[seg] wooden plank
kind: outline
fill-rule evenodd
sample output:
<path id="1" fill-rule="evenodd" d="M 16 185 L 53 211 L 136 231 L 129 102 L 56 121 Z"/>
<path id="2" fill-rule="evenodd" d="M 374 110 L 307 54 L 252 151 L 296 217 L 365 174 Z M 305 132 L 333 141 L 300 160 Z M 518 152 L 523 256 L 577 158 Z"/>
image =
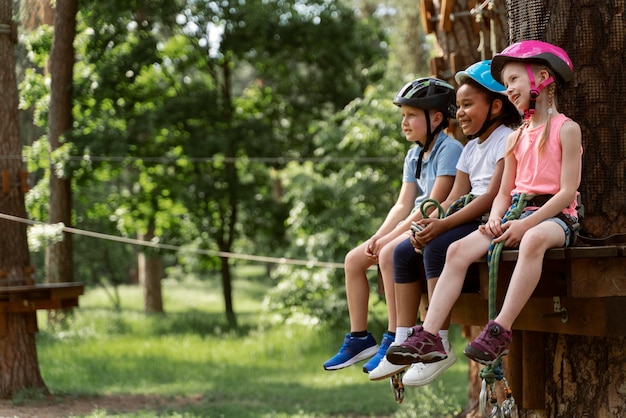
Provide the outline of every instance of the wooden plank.
<path id="1" fill-rule="evenodd" d="M 523 369 L 525 366 L 523 354 L 523 331 L 513 331 L 513 336 L 509 350 L 509 354 L 503 358 L 504 373 L 516 402 L 516 404 L 520 405 L 524 402 L 523 375 Z"/>
<path id="2" fill-rule="evenodd" d="M 532 409 L 545 410 L 545 353 L 543 349 L 544 345 L 544 336 L 542 333 L 522 331 L 524 332 L 518 333 L 522 335 L 522 362 L 523 366 L 521 370 L 523 383 L 522 396 L 519 401 L 524 409 Z"/>
<path id="3" fill-rule="evenodd" d="M 571 272 L 570 293 L 572 297 L 603 297 L 626 296 L 626 257 L 608 257 L 606 258 L 594 258 L 574 259 L 570 260 L 571 264 Z"/>
<path id="4" fill-rule="evenodd" d="M 444 31 L 447 33 L 451 32 L 453 28 L 453 22 L 452 24 L 451 14 L 453 13 L 456 2 L 456 0 L 442 0 L 441 6 L 439 26 L 440 30 Z"/>
<path id="5" fill-rule="evenodd" d="M 78 306 L 78 301 L 77 297 L 72 299 L 56 300 L 51 299 L 47 300 L 27 300 L 7 302 L 0 302 L 0 305 L 5 312 L 16 313 L 32 312 L 38 310 L 49 310 L 69 308 Z"/>
<path id="6" fill-rule="evenodd" d="M 626 305 L 623 298 L 559 298 L 560 306 L 566 310 L 566 323 L 564 313 L 556 312 L 554 308 L 555 302 L 553 298 L 531 298 L 525 306 L 513 325 L 514 330 L 519 330 L 600 337 L 626 336 Z M 452 322 L 467 325 L 473 325 L 484 326 L 488 320 L 488 301 L 482 298 L 481 294 L 462 294 L 452 310 L 451 318 Z"/>
<path id="7" fill-rule="evenodd" d="M 51 310 L 52 309 L 62 309 L 78 306 L 78 297 L 84 293 L 84 284 L 80 283 L 51 283 L 47 284 L 42 284 L 19 286 L 0 287 L 0 306 L 3 312 L 32 312 L 41 309 Z"/>

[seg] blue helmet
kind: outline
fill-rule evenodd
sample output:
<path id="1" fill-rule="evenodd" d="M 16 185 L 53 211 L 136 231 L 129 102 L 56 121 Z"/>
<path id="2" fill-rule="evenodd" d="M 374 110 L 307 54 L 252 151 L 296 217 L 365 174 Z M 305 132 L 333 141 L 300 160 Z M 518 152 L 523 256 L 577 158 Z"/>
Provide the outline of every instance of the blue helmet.
<path id="1" fill-rule="evenodd" d="M 491 71 L 491 60 L 483 60 L 470 65 L 465 71 L 460 71 L 456 73 L 455 78 L 456 82 L 460 85 L 464 83 L 467 78 L 470 78 L 485 88 L 491 91 L 499 94 L 506 95 L 506 88 L 493 78 Z"/>

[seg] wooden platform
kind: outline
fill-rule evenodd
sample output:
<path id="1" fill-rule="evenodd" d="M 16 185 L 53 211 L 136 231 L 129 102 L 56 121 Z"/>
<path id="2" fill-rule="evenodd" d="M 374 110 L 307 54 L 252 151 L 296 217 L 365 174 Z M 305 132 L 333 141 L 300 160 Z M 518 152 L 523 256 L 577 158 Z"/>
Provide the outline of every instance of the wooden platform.
<path id="1" fill-rule="evenodd" d="M 52 283 L 18 286 L 14 286 L 0 287 L 0 311 L 5 312 L 23 312 L 41 309 L 58 309 L 74 307 L 78 306 L 78 297 L 84 293 L 84 284 L 72 282 L 68 283 Z"/>
<path id="2" fill-rule="evenodd" d="M 626 336 L 626 287 L 626 250 L 624 246 L 604 246 L 600 247 L 579 247 L 552 249 L 547 252 L 544 259 L 542 275 L 533 295 L 514 324 L 514 329 L 521 330 L 604 337 L 609 336 Z M 456 303 L 452 313 L 452 322 L 468 325 L 484 325 L 488 318 L 489 276 L 486 260 L 481 260 L 476 263 L 477 277 L 468 277 L 468 281 L 475 281 L 476 292 L 464 292 Z M 497 289 L 497 307 L 501 306 L 518 254 L 518 250 L 504 250 L 501 255 Z"/>
<path id="3" fill-rule="evenodd" d="M 7 330 L 6 315 L 12 313 L 22 313 L 35 312 L 41 309 L 49 310 L 70 308 L 78 306 L 78 297 L 84 293 L 84 283 L 64 282 L 62 283 L 51 283 L 16 286 L 0 286 L 0 337 L 5 336 Z M 33 332 L 37 331 L 36 318 L 32 328 Z"/>
<path id="4" fill-rule="evenodd" d="M 532 296 L 513 325 L 513 337 L 509 354 L 505 359 L 507 378 L 514 389 L 517 403 L 527 409 L 545 409 L 545 353 L 541 348 L 547 333 L 565 334 L 589 337 L 626 337 L 626 245 L 611 245 L 606 246 L 561 248 L 548 250 L 544 258 L 542 276 Z M 468 284 L 452 310 L 452 322 L 465 325 L 484 326 L 488 320 L 489 277 L 486 258 L 474 263 L 466 280 Z M 512 272 L 518 257 L 518 250 L 504 250 L 500 260 L 497 289 L 497 308 L 501 307 Z"/>

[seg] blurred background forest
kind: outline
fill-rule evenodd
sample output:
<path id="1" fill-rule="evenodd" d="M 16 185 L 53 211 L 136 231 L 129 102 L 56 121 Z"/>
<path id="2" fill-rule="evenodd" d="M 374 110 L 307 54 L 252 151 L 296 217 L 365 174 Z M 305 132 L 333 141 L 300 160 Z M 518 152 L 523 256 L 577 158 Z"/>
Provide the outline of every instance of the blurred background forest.
<path id="1" fill-rule="evenodd" d="M 77 7 L 70 129 L 62 133 L 58 146 L 51 147 L 49 134 L 51 101 L 48 65 L 53 39 L 53 11 L 42 9 L 42 2 L 26 1 L 14 8 L 20 23 L 17 65 L 20 100 L 20 128 L 31 188 L 25 198 L 29 218 L 44 223 L 29 228 L 29 242 L 38 281 L 45 281 L 46 249 L 57 244 L 63 233 L 50 217 L 50 176 L 65 179 L 71 186 L 71 226 L 76 232 L 65 236 L 72 240 L 71 276 L 61 279 L 106 287 L 113 303 L 119 304 L 116 285 L 140 282 L 148 287 L 145 309 L 150 312 L 163 312 L 159 281 L 165 277 L 181 280 L 217 272 L 221 275 L 227 320 L 234 327 L 237 323 L 232 297 L 232 266 L 263 263 L 276 284 L 267 301 L 267 307 L 282 318 L 346 321 L 341 264 L 346 251 L 371 235 L 395 200 L 400 184 L 403 157 L 408 147 L 400 131 L 400 114 L 391 101 L 396 90 L 408 80 L 426 73 L 434 42 L 421 31 L 418 3 L 407 0 L 393 0 L 383 3 L 366 0 L 262 1 L 233 2 L 156 0 L 80 2 Z M 149 241 L 151 246 L 136 245 L 138 239 Z"/>

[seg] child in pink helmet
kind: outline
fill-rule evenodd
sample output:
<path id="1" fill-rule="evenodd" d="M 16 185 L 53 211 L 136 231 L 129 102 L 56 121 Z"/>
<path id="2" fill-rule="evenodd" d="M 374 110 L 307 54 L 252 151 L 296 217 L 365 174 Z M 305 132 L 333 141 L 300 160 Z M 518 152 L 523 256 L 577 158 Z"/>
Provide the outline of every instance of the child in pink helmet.
<path id="1" fill-rule="evenodd" d="M 488 221 L 476 231 L 450 245 L 447 252 L 445 265 L 433 294 L 423 325 L 412 328 L 411 334 L 405 342 L 388 350 L 387 359 L 394 364 L 425 363 L 444 360 L 447 356 L 438 333 L 460 294 L 468 267 L 475 261 L 486 254 L 492 243 L 500 243 L 509 248 L 519 247 L 518 261 L 513 271 L 502 307 L 493 320 L 489 321 L 480 335 L 465 348 L 464 354 L 471 359 L 485 365 L 492 365 L 502 356 L 507 354 L 511 339 L 513 323 L 531 296 L 540 278 L 544 254 L 550 248 L 572 245 L 575 237 L 573 225 L 577 222 L 577 190 L 580 182 L 582 159 L 581 130 L 578 124 L 557 110 L 555 91 L 573 79 L 573 66 L 566 52 L 557 46 L 539 41 L 522 41 L 508 47 L 493 58 L 491 71 L 494 78 L 504 85 L 509 99 L 525 117 L 523 125 L 509 136 L 501 185 L 491 209 Z M 518 219 L 504 219 L 513 199 L 521 195 L 532 197 Z"/>

